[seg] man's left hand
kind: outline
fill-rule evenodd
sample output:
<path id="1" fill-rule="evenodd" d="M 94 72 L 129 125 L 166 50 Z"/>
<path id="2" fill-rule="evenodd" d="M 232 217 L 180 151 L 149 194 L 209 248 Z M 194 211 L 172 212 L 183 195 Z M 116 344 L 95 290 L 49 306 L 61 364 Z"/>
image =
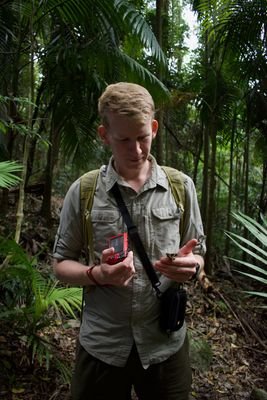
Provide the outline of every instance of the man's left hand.
<path id="1" fill-rule="evenodd" d="M 189 280 L 194 276 L 197 271 L 199 265 L 203 264 L 203 260 L 201 256 L 193 254 L 193 250 L 198 243 L 197 239 L 191 239 L 182 247 L 176 255 L 161 257 L 160 260 L 156 261 L 154 265 L 155 269 L 160 272 L 168 278 L 177 282 L 182 283 Z M 202 263 L 199 263 L 201 259 Z"/>

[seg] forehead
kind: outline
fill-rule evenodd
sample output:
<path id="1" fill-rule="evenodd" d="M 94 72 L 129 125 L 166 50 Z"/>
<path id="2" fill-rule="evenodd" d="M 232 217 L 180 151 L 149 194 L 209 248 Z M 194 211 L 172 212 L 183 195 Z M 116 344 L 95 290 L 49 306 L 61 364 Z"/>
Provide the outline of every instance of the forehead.
<path id="1" fill-rule="evenodd" d="M 116 124 L 123 123 L 128 120 L 128 123 L 139 125 L 146 125 L 151 122 L 153 118 L 153 114 L 152 113 L 146 114 L 148 113 L 133 112 L 129 112 L 125 113 L 121 112 L 116 112 L 110 111 L 106 113 L 105 120 L 103 121 L 104 125 L 108 125 L 107 126 Z"/>
<path id="2" fill-rule="evenodd" d="M 142 130 L 142 129 L 146 129 L 151 126 L 152 118 L 151 116 L 146 118 L 140 118 L 140 116 L 135 116 L 123 115 L 115 113 L 111 113 L 108 113 L 108 127 L 111 129 L 115 127 L 117 128 L 122 127 L 126 128 L 125 127 Z"/>

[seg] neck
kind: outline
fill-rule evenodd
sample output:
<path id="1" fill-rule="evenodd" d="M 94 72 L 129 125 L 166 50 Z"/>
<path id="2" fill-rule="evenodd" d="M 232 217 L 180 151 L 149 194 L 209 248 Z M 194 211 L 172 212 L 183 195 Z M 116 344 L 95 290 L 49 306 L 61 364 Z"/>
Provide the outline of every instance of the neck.
<path id="1" fill-rule="evenodd" d="M 126 169 L 118 167 L 117 166 L 115 161 L 114 163 L 114 167 L 116 171 L 123 179 L 126 182 L 136 191 L 139 191 L 140 189 L 151 175 L 151 163 L 148 159 L 145 164 L 139 169 Z"/>

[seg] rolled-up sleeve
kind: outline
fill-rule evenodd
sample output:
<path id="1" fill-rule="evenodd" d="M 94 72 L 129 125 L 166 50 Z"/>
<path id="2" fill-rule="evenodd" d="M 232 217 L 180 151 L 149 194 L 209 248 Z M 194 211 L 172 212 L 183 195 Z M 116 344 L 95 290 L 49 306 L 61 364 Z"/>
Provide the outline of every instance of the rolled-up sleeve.
<path id="1" fill-rule="evenodd" d="M 203 226 L 195 186 L 193 180 L 188 176 L 184 175 L 185 200 L 185 204 L 183 218 L 183 227 L 181 237 L 181 247 L 186 243 L 193 238 L 197 238 L 201 243 L 194 248 L 194 253 L 203 256 L 205 255 L 206 249 Z"/>
<path id="2" fill-rule="evenodd" d="M 84 248 L 83 237 L 82 218 L 80 208 L 80 181 L 78 178 L 71 186 L 68 191 L 64 200 L 63 207 L 60 216 L 60 223 L 57 232 L 54 245 L 53 252 L 53 257 L 59 260 L 67 259 L 71 259 L 78 260 L 81 254 L 82 249 Z"/>

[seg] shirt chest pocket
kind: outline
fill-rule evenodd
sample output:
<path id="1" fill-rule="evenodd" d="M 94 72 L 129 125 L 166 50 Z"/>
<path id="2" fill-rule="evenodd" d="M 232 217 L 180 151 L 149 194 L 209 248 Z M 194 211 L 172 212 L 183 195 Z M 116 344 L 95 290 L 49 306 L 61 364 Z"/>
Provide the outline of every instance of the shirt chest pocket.
<path id="1" fill-rule="evenodd" d="M 110 210 L 104 209 L 106 210 L 92 210 L 91 214 L 91 218 L 93 230 L 94 248 L 96 252 L 101 253 L 104 249 L 108 247 L 108 240 L 109 238 L 125 231 L 125 228 L 122 219 L 121 214 L 116 210 Z"/>
<path id="2" fill-rule="evenodd" d="M 181 210 L 178 208 L 174 208 L 162 207 L 160 208 L 153 208 L 151 212 L 152 228 L 155 250 L 161 255 L 165 255 L 165 253 L 175 253 L 179 250 L 180 237 L 180 233 L 179 233 L 181 217 Z"/>

